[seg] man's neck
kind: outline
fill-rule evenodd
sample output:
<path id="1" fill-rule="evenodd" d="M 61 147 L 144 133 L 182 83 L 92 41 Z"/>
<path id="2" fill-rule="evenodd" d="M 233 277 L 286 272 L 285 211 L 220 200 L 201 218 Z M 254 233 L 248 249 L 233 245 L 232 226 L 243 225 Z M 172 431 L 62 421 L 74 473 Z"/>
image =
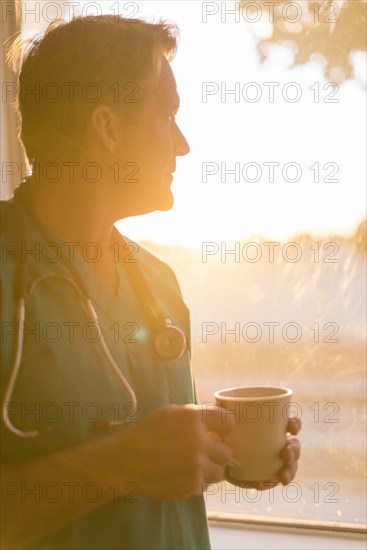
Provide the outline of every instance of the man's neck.
<path id="1" fill-rule="evenodd" d="M 31 208 L 41 223 L 52 230 L 67 242 L 73 243 L 83 259 L 110 291 L 116 294 L 118 287 L 118 276 L 110 242 L 114 227 L 113 220 L 109 219 L 104 202 L 97 196 L 93 189 L 87 189 L 83 187 L 79 189 L 71 185 L 58 185 L 33 183 L 30 189 Z M 92 261 L 85 253 L 91 243 L 98 248 L 100 258 L 96 261 Z"/>

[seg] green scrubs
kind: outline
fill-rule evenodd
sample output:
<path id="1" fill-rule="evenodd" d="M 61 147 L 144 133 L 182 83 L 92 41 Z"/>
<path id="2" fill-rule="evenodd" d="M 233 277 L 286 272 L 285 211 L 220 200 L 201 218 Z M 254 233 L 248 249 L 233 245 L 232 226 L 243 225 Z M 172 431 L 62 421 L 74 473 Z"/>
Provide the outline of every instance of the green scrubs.
<path id="1" fill-rule="evenodd" d="M 13 203 L 1 202 L 2 230 L 1 300 L 2 306 L 2 354 L 1 358 L 2 398 L 13 365 L 16 340 L 17 270 L 26 261 L 26 288 L 38 281 L 26 300 L 26 312 L 23 335 L 23 354 L 19 374 L 9 409 L 12 423 L 21 430 L 38 430 L 42 434 L 38 437 L 24 439 L 14 435 L 1 423 L 2 462 L 22 461 L 89 441 L 93 438 L 101 438 L 112 430 L 123 429 L 131 422 L 138 421 L 159 407 L 172 403 L 179 404 L 195 403 L 196 399 L 190 364 L 190 349 L 178 360 L 160 360 L 154 350 L 151 342 L 152 324 L 137 297 L 138 293 L 132 286 L 122 259 L 127 251 L 117 231 L 113 235 L 112 243 L 116 258 L 119 280 L 118 297 L 108 290 L 70 244 L 44 227 L 32 222 L 28 206 L 22 212 L 27 226 L 26 237 L 21 231 Z M 142 496 L 132 488 L 131 497 L 112 500 L 51 537 L 37 542 L 33 547 L 38 549 L 155 549 L 164 550 L 185 549 L 189 550 L 210 548 L 205 508 L 202 496 L 185 499 L 153 500 Z M 145 250 L 131 247 L 130 259 L 137 259 L 149 286 L 161 308 L 173 322 L 189 335 L 189 313 L 182 299 L 175 277 L 170 268 Z M 135 414 L 127 391 L 117 379 L 102 350 L 98 329 L 102 331 L 111 354 L 136 393 L 139 408 Z M 85 303 L 69 280 L 75 280 L 69 259 L 91 297 L 99 318 L 100 328 L 96 327 L 88 315 Z M 98 248 L 91 246 L 85 252 L 91 262 L 96 256 Z M 124 424 L 114 428 L 105 427 L 110 420 L 124 420 Z M 98 487 L 89 487 L 88 498 L 98 497 Z M 27 182 L 20 185 L 27 201 Z M 61 249 L 67 260 L 58 258 Z"/>

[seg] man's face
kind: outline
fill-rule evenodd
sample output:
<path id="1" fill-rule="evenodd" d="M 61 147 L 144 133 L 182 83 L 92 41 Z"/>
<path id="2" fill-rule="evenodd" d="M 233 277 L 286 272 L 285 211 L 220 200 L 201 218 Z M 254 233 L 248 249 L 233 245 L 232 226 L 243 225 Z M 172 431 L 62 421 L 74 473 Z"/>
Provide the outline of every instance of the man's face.
<path id="1" fill-rule="evenodd" d="M 175 116 L 179 107 L 179 97 L 177 92 L 175 79 L 171 68 L 167 60 L 163 57 L 157 92 L 146 99 L 141 107 L 137 124 L 133 125 L 124 125 L 121 131 L 122 137 L 121 146 L 117 153 L 120 160 L 125 165 L 130 162 L 134 165 L 124 172 L 125 177 L 132 173 L 130 179 L 136 179 L 139 181 L 124 184 L 124 190 L 125 207 L 128 203 L 128 216 L 146 213 L 156 210 L 169 210 L 173 205 L 174 199 L 171 191 L 172 175 L 176 168 L 176 157 L 186 155 L 189 151 L 188 143 L 176 124 Z M 133 174 L 134 166 L 138 167 L 138 172 Z"/>

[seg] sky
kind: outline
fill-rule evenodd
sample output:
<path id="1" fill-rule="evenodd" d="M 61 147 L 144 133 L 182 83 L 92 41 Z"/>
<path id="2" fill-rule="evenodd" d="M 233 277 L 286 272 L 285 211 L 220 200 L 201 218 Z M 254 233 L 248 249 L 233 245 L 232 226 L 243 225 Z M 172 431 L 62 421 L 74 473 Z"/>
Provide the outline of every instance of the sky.
<path id="1" fill-rule="evenodd" d="M 189 142 L 191 150 L 188 156 L 177 159 L 177 169 L 172 187 L 176 203 L 170 212 L 158 212 L 125 220 L 117 224 L 118 229 L 132 239 L 200 248 L 203 241 L 238 241 L 258 234 L 285 241 L 293 235 L 307 232 L 315 236 L 339 235 L 350 236 L 366 215 L 366 174 L 365 89 L 359 81 L 349 80 L 336 89 L 324 78 L 321 65 L 315 62 L 292 68 L 292 55 L 285 46 L 274 47 L 267 61 L 260 65 L 253 33 L 254 25 L 226 14 L 225 9 L 230 9 L 232 2 L 165 1 L 121 2 L 91 2 L 79 0 L 83 14 L 93 14 L 97 4 L 104 13 L 119 13 L 126 16 L 165 18 L 178 24 L 181 36 L 177 55 L 172 63 L 182 103 L 176 120 Z M 363 58 L 359 57 L 358 69 L 363 80 Z M 219 12 L 203 18 L 203 9 Z"/>

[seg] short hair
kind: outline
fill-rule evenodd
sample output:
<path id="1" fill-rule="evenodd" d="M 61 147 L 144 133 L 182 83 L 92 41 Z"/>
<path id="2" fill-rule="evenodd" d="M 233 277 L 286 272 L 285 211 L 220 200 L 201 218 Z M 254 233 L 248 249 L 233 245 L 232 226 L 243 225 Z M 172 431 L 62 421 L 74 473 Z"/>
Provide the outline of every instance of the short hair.
<path id="1" fill-rule="evenodd" d="M 84 145 L 83 138 L 88 117 L 97 104 L 109 104 L 120 110 L 127 124 L 133 124 L 146 95 L 157 85 L 160 65 L 163 55 L 169 62 L 175 57 L 179 32 L 177 26 L 161 20 L 151 23 L 138 19 L 128 19 L 111 15 L 76 17 L 69 22 L 58 20 L 50 24 L 44 34 L 24 40 L 20 37 L 13 43 L 7 58 L 18 72 L 18 85 L 16 106 L 20 119 L 20 138 L 23 144 L 30 164 L 54 158 L 62 153 L 80 152 Z"/>

